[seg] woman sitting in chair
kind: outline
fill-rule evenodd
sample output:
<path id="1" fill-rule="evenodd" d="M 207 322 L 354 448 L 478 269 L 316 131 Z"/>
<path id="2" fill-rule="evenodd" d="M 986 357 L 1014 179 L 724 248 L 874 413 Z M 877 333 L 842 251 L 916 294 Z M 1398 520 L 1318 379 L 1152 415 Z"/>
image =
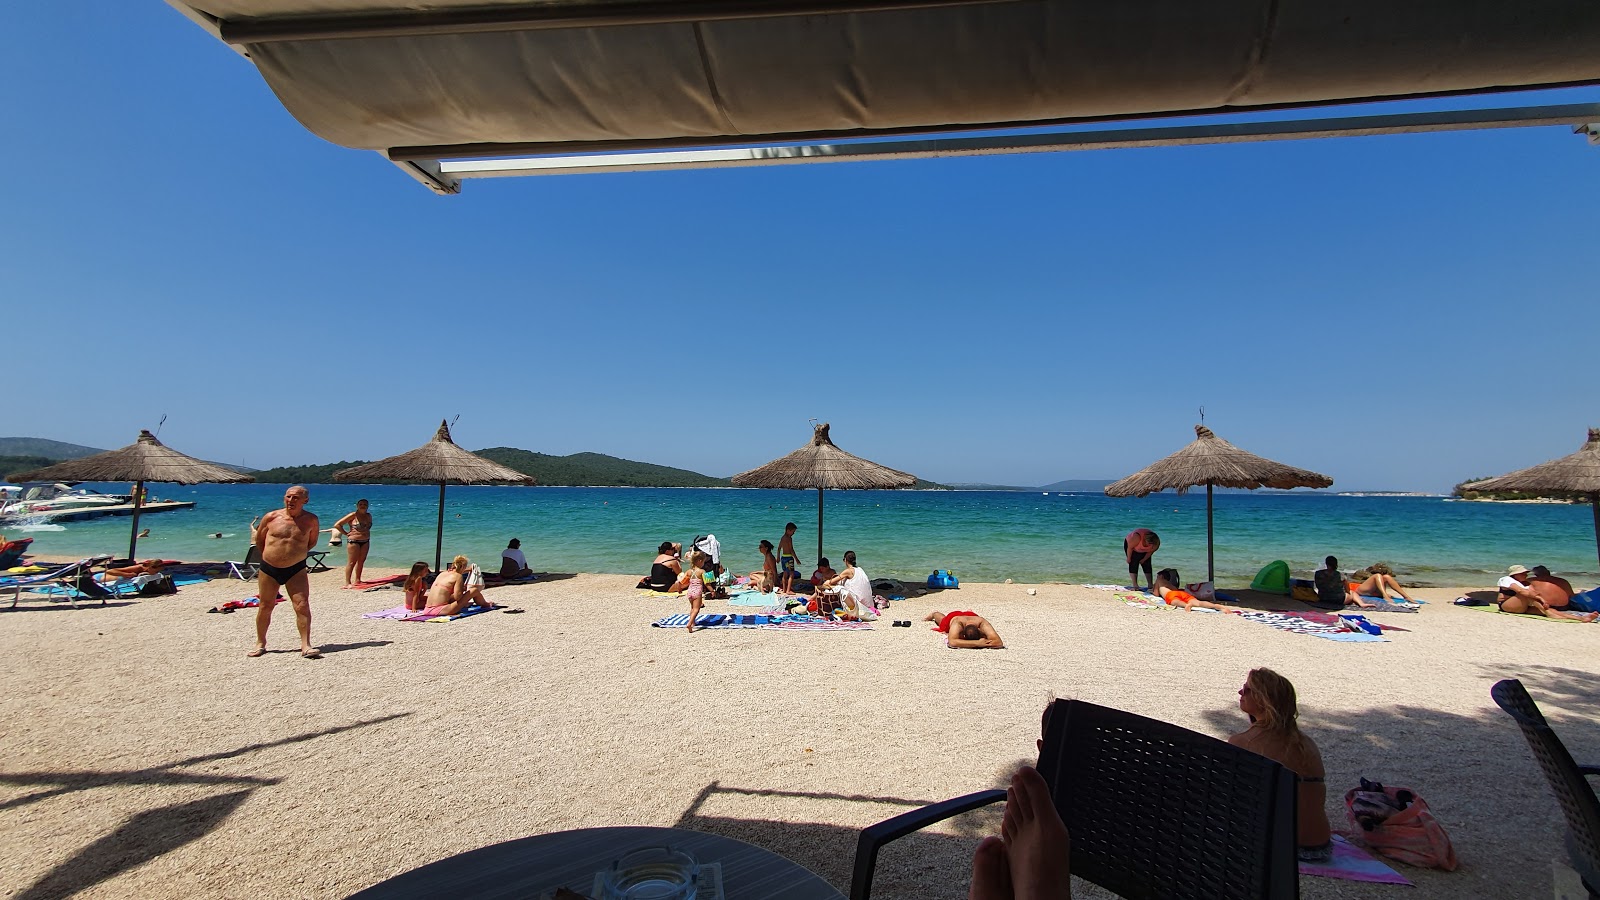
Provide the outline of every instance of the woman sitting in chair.
<path id="1" fill-rule="evenodd" d="M 1298 789 L 1297 802 L 1298 812 L 1297 831 L 1298 859 L 1302 862 L 1327 862 L 1332 856 L 1331 833 L 1325 809 L 1326 794 L 1324 766 L 1317 745 L 1299 729 L 1296 691 L 1289 680 L 1270 669 L 1257 667 L 1249 672 L 1244 686 L 1239 689 L 1239 708 L 1249 717 L 1251 725 L 1247 730 L 1229 737 L 1229 743 L 1276 761 L 1295 773 Z"/>

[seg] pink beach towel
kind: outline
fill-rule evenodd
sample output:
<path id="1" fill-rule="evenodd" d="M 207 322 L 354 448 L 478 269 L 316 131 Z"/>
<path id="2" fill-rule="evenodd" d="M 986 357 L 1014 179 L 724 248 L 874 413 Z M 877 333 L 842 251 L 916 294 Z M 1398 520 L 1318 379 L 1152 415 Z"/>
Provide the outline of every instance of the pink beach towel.
<path id="1" fill-rule="evenodd" d="M 1300 875 L 1390 884 L 1413 885 L 1410 881 L 1385 864 L 1351 843 L 1341 835 L 1333 835 L 1333 858 L 1327 863 L 1299 863 Z"/>

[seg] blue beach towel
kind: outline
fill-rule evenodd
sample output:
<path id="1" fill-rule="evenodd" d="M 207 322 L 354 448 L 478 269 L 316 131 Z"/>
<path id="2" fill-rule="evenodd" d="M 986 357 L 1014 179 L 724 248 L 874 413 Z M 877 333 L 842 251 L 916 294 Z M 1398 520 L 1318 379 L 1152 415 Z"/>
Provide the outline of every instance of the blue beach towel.
<path id="1" fill-rule="evenodd" d="M 696 628 L 757 628 L 764 627 L 772 621 L 771 617 L 759 615 L 714 614 L 702 613 L 695 620 Z M 689 613 L 679 613 L 661 619 L 651 623 L 651 627 L 664 628 L 686 628 L 689 621 Z"/>

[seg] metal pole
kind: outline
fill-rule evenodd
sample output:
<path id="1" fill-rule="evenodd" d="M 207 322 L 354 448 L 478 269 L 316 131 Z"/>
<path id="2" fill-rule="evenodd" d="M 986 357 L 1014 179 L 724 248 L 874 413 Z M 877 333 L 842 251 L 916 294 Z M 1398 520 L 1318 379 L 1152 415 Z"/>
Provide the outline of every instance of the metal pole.
<path id="1" fill-rule="evenodd" d="M 139 530 L 139 521 L 144 492 L 143 488 L 144 482 L 141 480 L 136 482 L 133 499 L 134 503 L 130 541 L 130 547 L 128 555 L 130 563 L 136 559 L 136 548 Z"/>
<path id="2" fill-rule="evenodd" d="M 439 501 L 436 540 L 436 550 L 434 572 L 441 572 L 442 544 L 442 535 L 444 520 L 445 486 L 445 482 L 441 480 L 439 488 Z"/>
<path id="3" fill-rule="evenodd" d="M 1600 492 L 1592 492 L 1591 497 L 1592 505 L 1594 516 L 1595 529 L 1597 546 L 1597 555 L 1600 555 Z"/>
<path id="4" fill-rule="evenodd" d="M 1214 541 L 1213 518 L 1213 486 L 1212 482 L 1207 482 L 1207 528 L 1208 550 L 1208 580 L 1215 584 L 1214 569 Z"/>
<path id="5" fill-rule="evenodd" d="M 822 565 L 822 488 L 816 488 L 816 564 Z M 1600 524 L 1594 526 L 1600 529 Z M 1594 522 L 1600 522 L 1599 518 Z M 1599 511 L 1596 516 L 1600 516 Z"/>

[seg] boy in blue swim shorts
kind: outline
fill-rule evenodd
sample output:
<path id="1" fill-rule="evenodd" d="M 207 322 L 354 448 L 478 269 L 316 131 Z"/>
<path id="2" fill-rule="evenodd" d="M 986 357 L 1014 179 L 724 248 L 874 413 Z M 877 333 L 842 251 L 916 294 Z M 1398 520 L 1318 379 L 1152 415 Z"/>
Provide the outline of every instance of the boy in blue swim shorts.
<path id="1" fill-rule="evenodd" d="M 779 541 L 778 553 L 780 572 L 780 592 L 787 594 L 793 593 L 793 584 L 798 575 L 799 561 L 793 543 L 793 537 L 797 530 L 797 524 L 790 522 L 785 525 L 783 537 Z"/>

